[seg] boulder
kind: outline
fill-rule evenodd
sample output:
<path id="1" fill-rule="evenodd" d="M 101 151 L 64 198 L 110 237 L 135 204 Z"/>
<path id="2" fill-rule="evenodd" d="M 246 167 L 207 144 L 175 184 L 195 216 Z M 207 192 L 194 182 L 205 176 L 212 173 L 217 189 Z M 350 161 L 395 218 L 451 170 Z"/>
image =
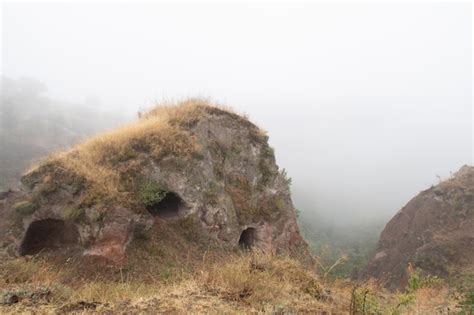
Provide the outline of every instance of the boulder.
<path id="1" fill-rule="evenodd" d="M 381 233 L 377 249 L 372 258 L 360 275 L 361 279 L 374 278 L 392 289 L 403 288 L 407 283 L 410 271 L 417 270 L 426 275 L 436 276 L 447 279 L 460 276 L 474 270 L 474 167 L 464 166 L 449 179 L 420 193 L 415 197 L 392 218 Z"/>
<path id="2" fill-rule="evenodd" d="M 126 259 L 127 248 L 134 238 L 150 230 L 156 221 L 165 223 L 191 218 L 199 224 L 206 237 L 227 247 L 253 247 L 276 253 L 306 251 L 306 244 L 300 236 L 286 173 L 276 165 L 273 149 L 268 145 L 268 136 L 246 118 L 201 100 L 189 100 L 173 106 L 160 106 L 142 115 L 138 121 L 88 140 L 67 151 L 52 155 L 24 175 L 21 190 L 5 194 L 0 201 L 0 229 L 0 245 L 10 254 L 27 255 L 58 248 L 72 248 L 87 256 L 98 256 L 119 264 Z"/>

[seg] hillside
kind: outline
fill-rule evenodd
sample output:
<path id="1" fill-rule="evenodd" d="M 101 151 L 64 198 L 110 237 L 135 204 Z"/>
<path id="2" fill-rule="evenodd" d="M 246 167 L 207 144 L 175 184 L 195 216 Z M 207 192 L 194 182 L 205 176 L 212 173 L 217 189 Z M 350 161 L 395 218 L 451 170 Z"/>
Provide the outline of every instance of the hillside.
<path id="1" fill-rule="evenodd" d="M 407 203 L 387 224 L 381 234 L 376 252 L 361 276 L 365 278 L 374 278 L 393 289 L 405 286 L 408 281 L 410 269 L 416 269 L 425 275 L 437 276 L 449 280 L 474 279 L 474 167 L 464 166 L 449 179 L 424 191 Z"/>
<path id="2" fill-rule="evenodd" d="M 66 151 L 55 153 L 32 167 L 21 179 L 21 189 L 0 192 L 0 313 L 38 312 L 43 313 L 165 313 L 182 314 L 261 313 L 272 314 L 305 313 L 312 314 L 335 313 L 339 314 L 410 313 L 417 311 L 426 314 L 464 309 L 464 292 L 453 291 L 443 282 L 423 279 L 394 294 L 372 282 L 357 283 L 347 279 L 334 279 L 331 274 L 332 266 L 326 266 L 319 275 L 316 268 L 329 263 L 311 255 L 298 227 L 290 190 L 291 181 L 284 170 L 278 167 L 266 133 L 245 117 L 201 99 L 193 99 L 174 104 L 164 104 L 145 113 L 137 121 L 85 141 Z"/>
<path id="3" fill-rule="evenodd" d="M 294 210 L 285 173 L 278 170 L 273 152 L 267 141 L 268 137 L 257 127 L 244 118 L 229 111 L 212 106 L 201 100 L 190 100 L 175 106 L 161 106 L 143 115 L 137 122 L 91 139 L 67 151 L 53 155 L 22 176 L 23 190 L 8 194 L 2 210 L 12 218 L 3 223 L 3 236 L 16 240 L 8 245 L 7 251 L 11 253 L 18 251 L 20 255 L 33 254 L 45 248 L 80 246 L 85 256 L 98 256 L 117 263 L 126 260 L 126 248 L 133 239 L 148 233 L 155 234 L 153 227 L 159 218 L 171 224 L 195 225 L 202 230 L 202 235 L 230 248 L 239 246 L 255 247 L 277 253 L 306 251 L 306 245 L 299 234 Z"/>

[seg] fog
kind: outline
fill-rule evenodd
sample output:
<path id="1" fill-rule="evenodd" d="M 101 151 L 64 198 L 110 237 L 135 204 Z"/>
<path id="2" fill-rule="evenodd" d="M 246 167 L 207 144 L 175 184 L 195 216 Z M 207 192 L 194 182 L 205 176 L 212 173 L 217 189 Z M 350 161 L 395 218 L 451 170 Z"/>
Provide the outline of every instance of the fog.
<path id="1" fill-rule="evenodd" d="M 2 8 L 1 74 L 10 78 L 30 77 L 39 80 L 48 88 L 46 96 L 66 102 L 82 103 L 92 99 L 103 108 L 134 120 L 137 110 L 149 107 L 156 101 L 198 96 L 207 97 L 247 114 L 256 123 L 268 131 L 271 144 L 275 149 L 279 166 L 286 169 L 293 180 L 292 190 L 295 205 L 307 218 L 340 224 L 387 220 L 412 197 L 466 164 L 472 164 L 472 11 L 470 3 L 450 4 L 358 4 L 225 4 L 60 4 L 3 3 Z"/>

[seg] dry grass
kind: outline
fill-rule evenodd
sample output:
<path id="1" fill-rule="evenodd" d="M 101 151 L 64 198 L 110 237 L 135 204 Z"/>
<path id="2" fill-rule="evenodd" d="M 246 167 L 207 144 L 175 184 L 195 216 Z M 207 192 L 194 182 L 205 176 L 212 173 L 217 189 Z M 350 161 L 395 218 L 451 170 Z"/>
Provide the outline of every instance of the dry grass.
<path id="1" fill-rule="evenodd" d="M 0 264 L 0 288 L 8 286 L 10 284 L 18 285 L 27 283 L 33 285 L 50 285 L 59 281 L 62 275 L 62 271 L 59 270 L 52 265 L 42 260 L 34 258 L 29 259 L 23 258 L 18 258 L 12 259 L 2 258 L 3 260 Z"/>
<path id="2" fill-rule="evenodd" d="M 116 163 L 110 163 L 111 159 L 126 156 L 127 152 L 131 152 L 133 144 L 141 142 L 144 150 L 150 150 L 151 156 L 158 157 L 165 152 L 180 155 L 188 155 L 197 149 L 196 145 L 185 131 L 170 124 L 170 120 L 178 115 L 182 115 L 186 112 L 197 112 L 200 107 L 200 102 L 193 102 L 174 107 L 162 107 L 152 115 L 147 115 L 138 121 L 124 126 L 116 130 L 101 134 L 79 145 L 70 151 L 61 153 L 51 158 L 55 162 L 59 162 L 62 166 L 84 178 L 96 188 L 101 190 L 105 195 L 117 195 L 120 177 L 118 172 L 114 168 Z"/>
<path id="3" fill-rule="evenodd" d="M 316 301 L 322 297 L 323 292 L 315 275 L 310 272 L 305 270 L 298 262 L 292 259 L 284 257 L 277 257 L 270 254 L 266 254 L 259 252 L 254 252 L 247 255 L 232 257 L 223 265 L 215 264 L 200 271 L 199 281 L 207 291 L 217 294 L 225 300 L 243 303 L 249 305 L 256 307 L 262 307 L 267 304 L 280 304 L 282 305 L 293 304 L 298 301 L 301 297 L 311 298 Z"/>
<path id="4" fill-rule="evenodd" d="M 330 314 L 348 314 L 351 306 L 351 296 L 355 284 L 349 281 L 332 281 L 322 285 L 317 276 L 298 262 L 290 258 L 255 252 L 246 253 L 228 252 L 224 257 L 222 252 L 218 253 L 209 252 L 194 269 L 166 281 L 158 280 L 153 282 L 143 281 L 139 278 L 124 278 L 112 281 L 102 280 L 80 280 L 67 284 L 60 281 L 68 270 L 48 267 L 46 261 L 17 259 L 1 263 L 0 299 L 8 292 L 25 292 L 19 303 L 9 306 L 0 304 L 0 313 L 12 313 L 37 311 L 41 313 L 49 313 L 64 309 L 84 312 L 112 313 L 116 312 L 137 313 L 157 312 L 178 314 L 197 313 L 206 314 L 229 313 L 299 313 L 318 314 L 324 311 Z M 407 299 L 407 294 L 392 294 L 372 283 L 356 287 L 358 310 L 363 306 L 367 313 L 390 314 L 394 313 L 407 314 L 411 313 L 428 314 L 450 310 L 456 310 L 456 303 L 446 286 L 429 287 L 420 289 Z M 47 300 L 32 300 L 30 292 L 44 292 L 45 286 L 51 292 Z M 90 304 L 94 304 L 94 309 L 83 308 Z"/>
<path id="5" fill-rule="evenodd" d="M 192 155 L 200 152 L 201 148 L 188 129 L 206 114 L 217 112 L 229 115 L 250 124 L 246 119 L 234 113 L 228 108 L 218 107 L 203 99 L 192 99 L 181 102 L 161 104 L 144 114 L 135 122 L 123 126 L 115 130 L 103 133 L 83 142 L 69 150 L 56 153 L 46 159 L 27 173 L 26 177 L 43 172 L 42 167 L 49 172 L 48 166 L 54 166 L 54 169 L 69 173 L 69 178 L 79 178 L 94 197 L 88 196 L 89 199 L 96 198 L 117 199 L 125 202 L 130 201 L 130 191 L 123 189 L 123 180 L 129 180 L 125 176 L 136 174 L 147 164 L 154 160 L 158 160 L 167 155 L 171 155 L 185 159 L 189 159 Z"/>
<path id="6" fill-rule="evenodd" d="M 76 290 L 74 294 L 69 298 L 73 301 L 95 301 L 111 303 L 118 303 L 128 299 L 132 300 L 147 299 L 151 298 L 159 294 L 161 290 L 160 286 L 136 282 L 121 282 L 117 283 L 109 282 L 90 282 L 81 286 L 80 290 Z"/>
<path id="7" fill-rule="evenodd" d="M 243 254 L 229 252 L 227 257 L 223 258 L 220 254 L 209 253 L 194 270 L 168 281 L 144 282 L 139 279 L 125 279 L 118 281 L 78 281 L 73 288 L 64 286 L 59 282 L 64 272 L 57 272 L 55 268 L 45 269 L 42 261 L 36 259 L 26 263 L 22 259 L 12 260 L 10 264 L 1 266 L 10 276 L 7 287 L 12 291 L 27 283 L 27 290 L 43 282 L 53 288 L 52 292 L 63 300 L 54 299 L 57 307 L 82 301 L 105 303 L 115 305 L 124 301 L 129 301 L 127 307 L 141 305 L 145 307 L 151 300 L 158 299 L 166 302 L 166 308 L 178 313 L 187 313 L 191 307 L 193 311 L 211 312 L 219 310 L 231 313 L 237 311 L 262 311 L 278 306 L 302 311 L 302 307 L 314 310 L 324 309 L 324 304 L 321 300 L 322 290 L 316 276 L 302 267 L 297 261 L 284 257 L 279 257 L 259 252 Z M 221 263 L 215 260 L 225 259 L 226 263 Z M 41 269 L 41 277 L 35 276 Z"/>
<path id="8" fill-rule="evenodd" d="M 415 292 L 415 297 L 412 305 L 407 308 L 412 312 L 416 312 L 428 314 L 434 311 L 437 313 L 442 313 L 448 310 L 456 310 L 457 301 L 453 297 L 448 287 L 444 286 L 439 287 L 433 287 L 421 288 Z"/>

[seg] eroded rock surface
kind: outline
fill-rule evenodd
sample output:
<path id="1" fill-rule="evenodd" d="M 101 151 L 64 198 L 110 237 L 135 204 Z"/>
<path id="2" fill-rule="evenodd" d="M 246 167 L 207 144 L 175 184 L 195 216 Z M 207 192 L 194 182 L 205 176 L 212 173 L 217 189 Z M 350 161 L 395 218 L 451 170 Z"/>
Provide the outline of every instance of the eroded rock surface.
<path id="1" fill-rule="evenodd" d="M 445 181 L 422 192 L 414 198 L 393 217 L 382 232 L 380 238 L 377 250 L 369 264 L 361 274 L 361 278 L 375 278 L 393 289 L 400 288 L 406 285 L 408 278 L 407 268 L 420 269 L 423 273 L 448 278 L 461 275 L 466 272 L 474 272 L 474 167 L 464 166 L 450 179 Z"/>
<path id="2" fill-rule="evenodd" d="M 76 239 L 62 237 L 44 244 L 45 249 L 75 244 L 84 255 L 101 256 L 118 263 L 125 259 L 127 246 L 135 236 L 149 230 L 156 220 L 179 220 L 191 217 L 201 225 L 207 236 L 228 247 L 242 246 L 241 236 L 249 227 L 253 231 L 246 244 L 272 252 L 292 252 L 307 249 L 299 233 L 286 174 L 278 169 L 272 148 L 268 144 L 268 137 L 257 127 L 246 119 L 231 112 L 214 107 L 198 100 L 192 100 L 174 107 L 158 108 L 144 115 L 137 123 L 87 141 L 69 151 L 58 154 L 46 160 L 22 178 L 23 187 L 21 191 L 5 193 L 0 201 L 1 246 L 11 254 L 22 254 L 22 249 L 30 246 L 41 247 L 38 243 L 28 244 L 27 230 L 36 222 L 49 219 L 77 230 Z M 41 230 L 45 233 L 58 233 L 45 227 Z"/>

